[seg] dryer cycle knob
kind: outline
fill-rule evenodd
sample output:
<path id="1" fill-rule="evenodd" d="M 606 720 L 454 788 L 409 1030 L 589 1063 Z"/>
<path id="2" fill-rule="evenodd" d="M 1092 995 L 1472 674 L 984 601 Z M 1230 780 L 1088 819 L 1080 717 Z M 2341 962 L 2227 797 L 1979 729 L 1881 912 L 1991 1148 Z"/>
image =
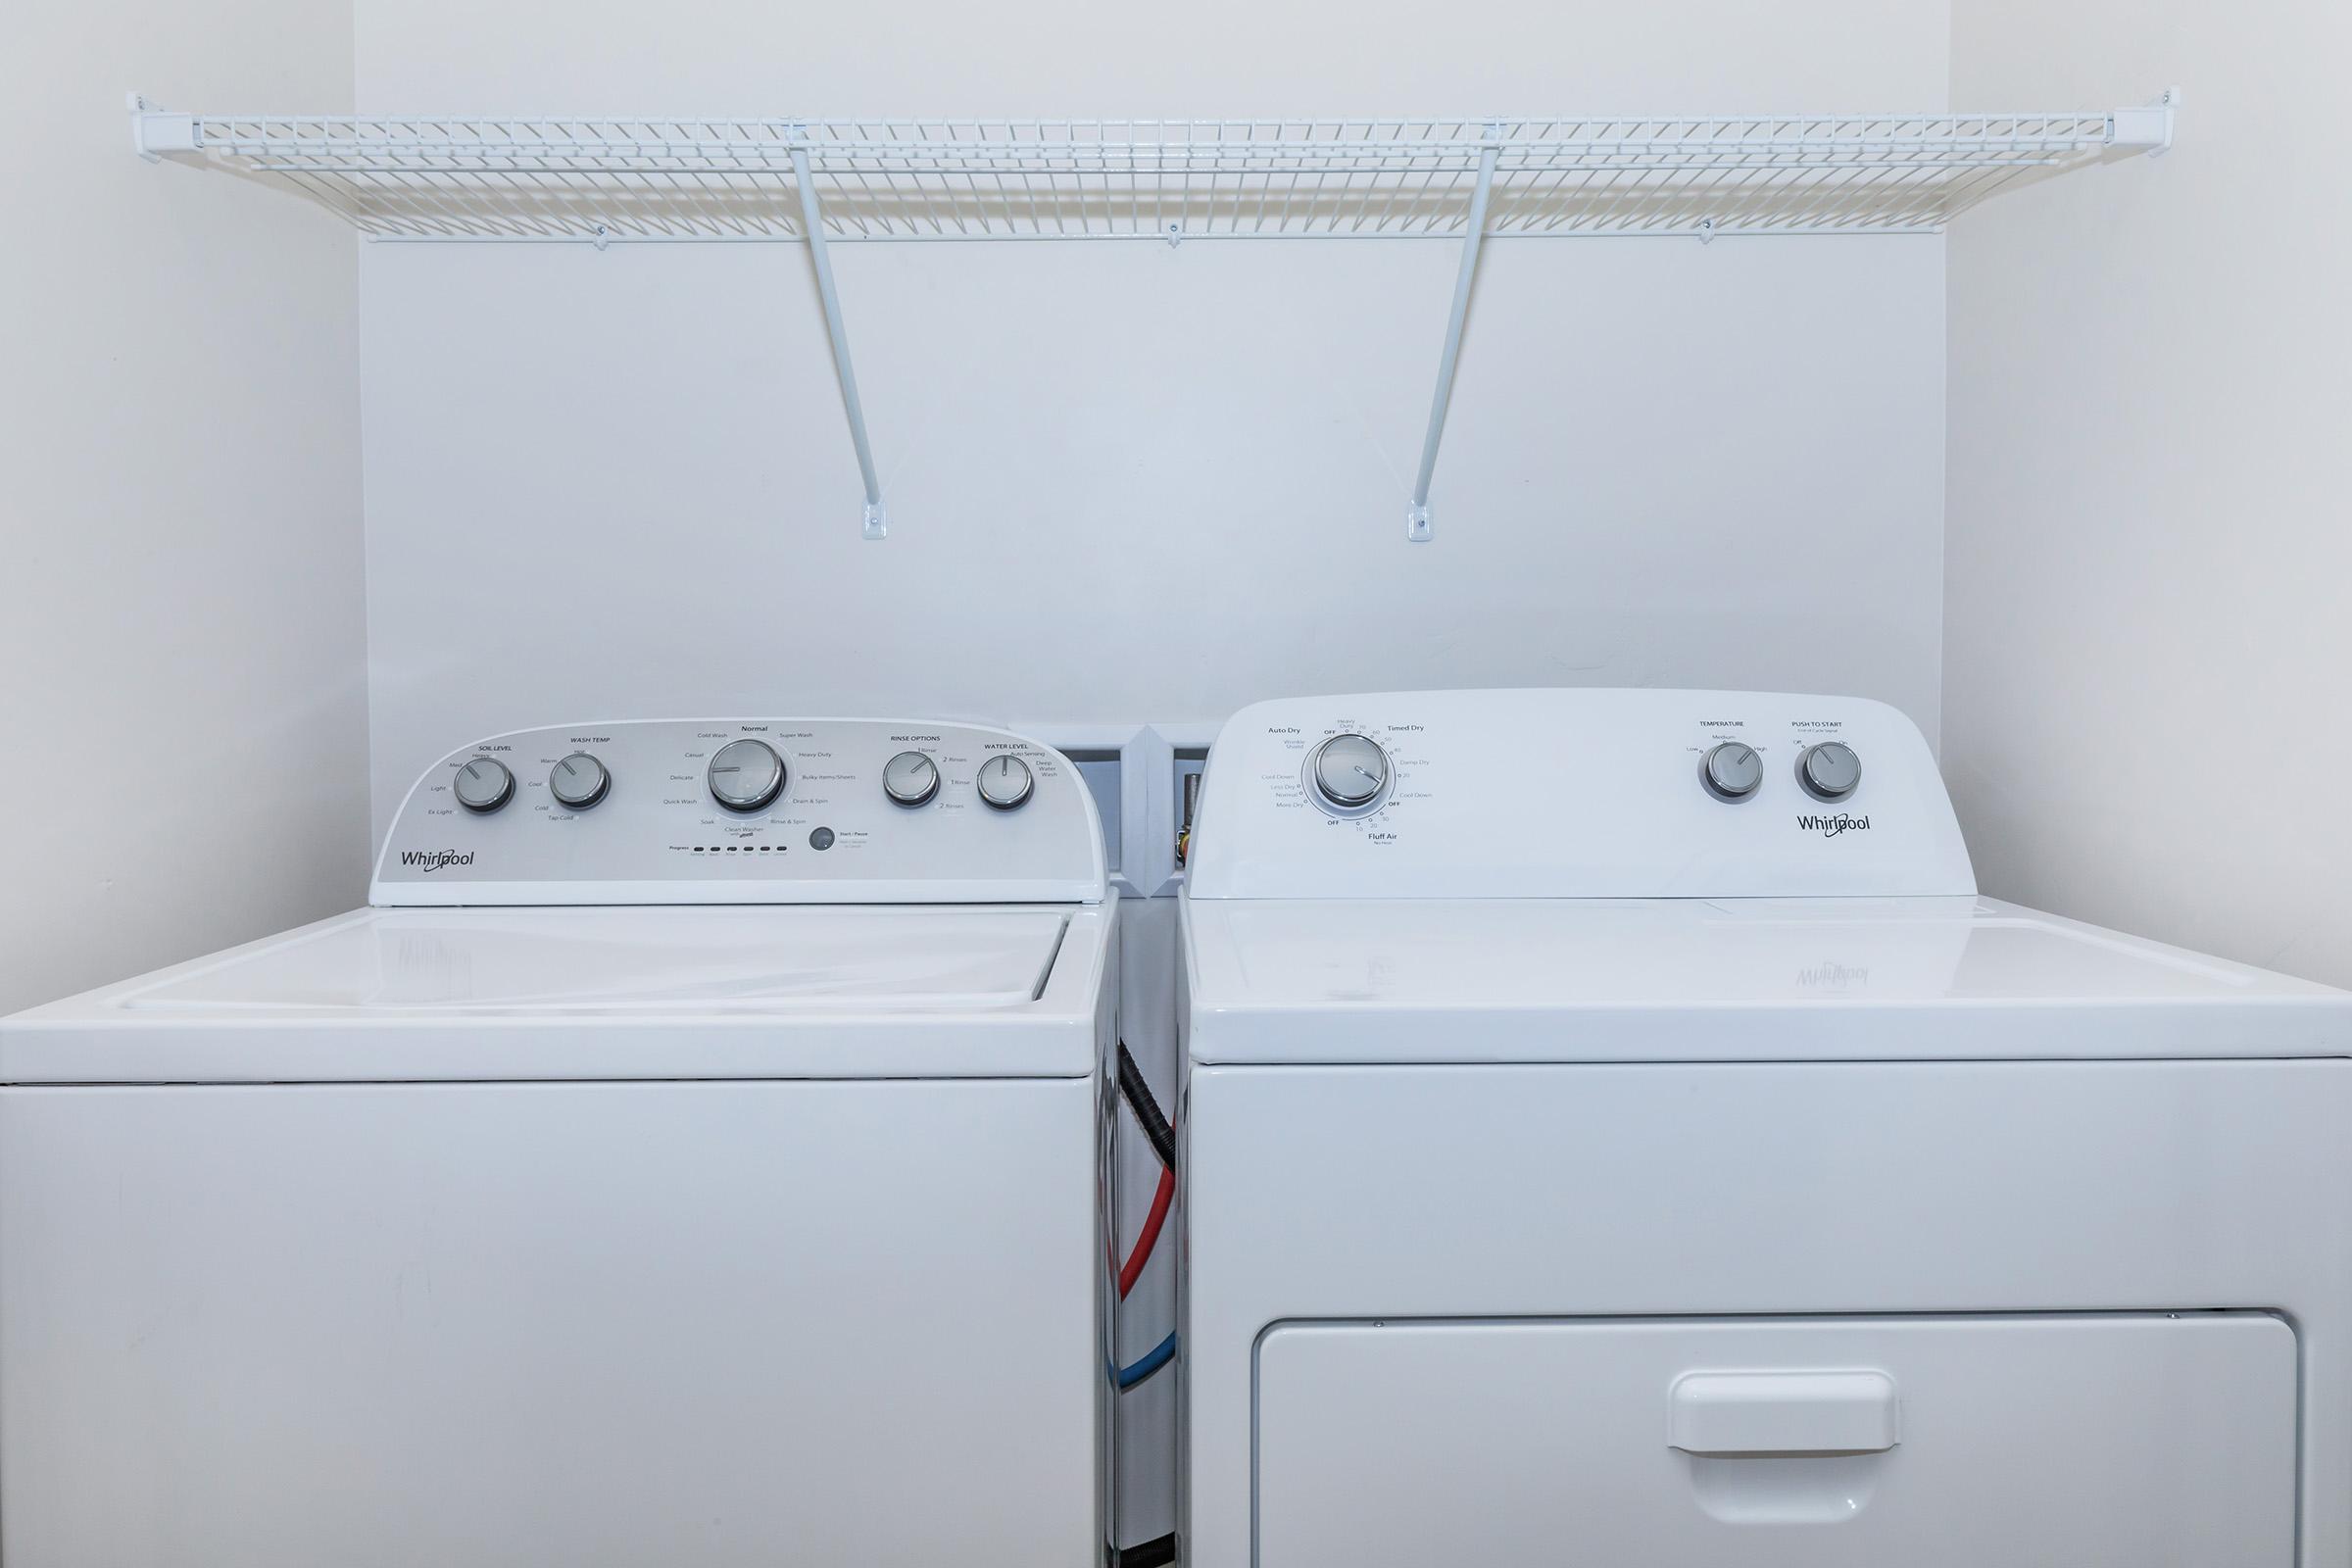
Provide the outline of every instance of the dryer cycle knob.
<path id="1" fill-rule="evenodd" d="M 1387 754 L 1376 742 L 1359 733 L 1342 733 L 1326 739 L 1311 753 L 1306 769 L 1308 781 L 1316 796 L 1327 808 L 1342 812 L 1364 812 L 1378 803 L 1390 783 L 1391 769 Z"/>
<path id="2" fill-rule="evenodd" d="M 611 787 L 611 775 L 599 759 L 585 752 L 575 752 L 561 760 L 550 772 L 548 781 L 550 793 L 561 806 L 575 811 L 586 810 L 601 803 Z"/>
<path id="3" fill-rule="evenodd" d="M 508 805 L 514 793 L 514 777 L 507 766 L 493 758 L 475 756 L 459 768 L 454 784 L 454 792 L 460 805 L 476 814 L 491 814 Z"/>
<path id="4" fill-rule="evenodd" d="M 760 740 L 747 739 L 727 743 L 712 755 L 706 777 L 711 797 L 724 808 L 741 814 L 766 809 L 780 796 L 788 780 L 787 766 L 775 750 Z"/>
<path id="5" fill-rule="evenodd" d="M 887 797 L 898 806 L 912 808 L 928 804 L 938 793 L 941 781 L 940 771 L 933 758 L 921 751 L 906 751 L 893 756 L 884 766 L 883 783 Z"/>
<path id="6" fill-rule="evenodd" d="M 1798 758 L 1797 774 L 1801 786 L 1816 798 L 1825 801 L 1837 801 L 1850 795 L 1858 785 L 1861 769 L 1858 757 L 1850 747 L 1838 742 L 1824 742 L 1806 749 Z"/>
<path id="7" fill-rule="evenodd" d="M 1029 800 L 1034 788 L 1034 775 L 1029 765 L 1019 758 L 1000 753 L 983 764 L 978 772 L 977 787 L 982 802 L 1000 810 L 1012 810 L 1022 806 Z"/>
<path id="8" fill-rule="evenodd" d="M 1762 762 L 1754 749 L 1741 742 L 1728 741 L 1713 746 L 1703 757 L 1700 777 L 1708 792 L 1729 803 L 1746 799 L 1755 793 L 1762 781 Z"/>

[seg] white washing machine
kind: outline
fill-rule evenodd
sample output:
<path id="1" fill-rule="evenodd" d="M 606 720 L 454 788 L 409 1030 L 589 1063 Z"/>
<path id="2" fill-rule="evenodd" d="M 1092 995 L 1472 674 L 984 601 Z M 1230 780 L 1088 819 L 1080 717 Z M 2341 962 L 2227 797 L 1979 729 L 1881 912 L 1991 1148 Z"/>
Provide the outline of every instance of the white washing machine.
<path id="1" fill-rule="evenodd" d="M 0 1555 L 11 1568 L 838 1564 L 1093 1565 L 1104 1543 L 1108 1382 L 1101 1149 L 1114 1004 L 1115 915 L 1093 801 L 1066 760 L 1016 735 L 959 724 L 784 720 L 607 723 L 518 732 L 464 749 L 431 767 L 397 813 L 364 910 L 0 1021 Z"/>
<path id="2" fill-rule="evenodd" d="M 1187 1560 L 1197 1568 L 1547 1562 L 1673 1568 L 2278 1568 L 2352 1564 L 2352 996 L 1982 899 L 1931 753 L 1910 721 L 1883 705 L 1834 698 L 1652 690 L 1365 695 L 1259 704 L 1230 720 L 1211 755 L 1186 898 L 1184 1352 Z"/>

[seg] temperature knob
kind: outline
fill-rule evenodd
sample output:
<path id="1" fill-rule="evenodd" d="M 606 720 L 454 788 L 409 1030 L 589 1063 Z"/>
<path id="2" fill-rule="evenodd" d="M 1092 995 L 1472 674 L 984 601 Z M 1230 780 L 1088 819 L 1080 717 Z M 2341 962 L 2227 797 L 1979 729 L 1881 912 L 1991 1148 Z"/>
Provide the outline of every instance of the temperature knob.
<path id="1" fill-rule="evenodd" d="M 1025 805 L 1034 790 L 1034 776 L 1028 764 L 1017 757 L 1000 753 L 988 760 L 979 770 L 977 785 L 979 796 L 986 804 L 1001 810 L 1011 810 Z"/>
<path id="2" fill-rule="evenodd" d="M 468 810 L 480 814 L 494 813 L 509 804 L 514 793 L 514 777 L 505 764 L 489 757 L 476 757 L 469 760 L 458 770 L 454 787 L 459 804 Z"/>
<path id="3" fill-rule="evenodd" d="M 1858 757 L 1850 747 L 1838 742 L 1825 742 L 1806 749 L 1799 758 L 1797 771 L 1800 784 L 1812 795 L 1824 801 L 1837 801 L 1850 795 L 1858 785 L 1861 769 Z"/>
<path id="4" fill-rule="evenodd" d="M 1741 742 L 1728 741 L 1713 746 L 1705 755 L 1701 766 L 1701 781 L 1710 793 L 1725 801 L 1744 800 L 1755 793 L 1762 780 L 1762 762 L 1754 749 Z"/>
<path id="5" fill-rule="evenodd" d="M 883 785 L 888 798 L 899 806 L 912 808 L 928 804 L 938 793 L 941 781 L 939 767 L 931 757 L 921 751 L 904 751 L 891 758 L 883 769 Z"/>
<path id="6" fill-rule="evenodd" d="M 744 739 L 720 747 L 709 762 L 707 781 L 712 798 L 724 808 L 739 813 L 752 813 L 767 808 L 781 794 L 789 777 L 785 762 L 771 747 L 760 740 Z"/>
<path id="7" fill-rule="evenodd" d="M 572 810 L 583 811 L 599 804 L 608 793 L 611 785 L 611 775 L 599 759 L 580 751 L 564 758 L 552 769 L 548 780 L 550 792 L 559 804 Z"/>
<path id="8" fill-rule="evenodd" d="M 1367 811 L 1380 801 L 1390 782 L 1390 764 L 1386 752 L 1375 742 L 1360 733 L 1342 733 L 1323 741 L 1310 756 L 1306 771 L 1312 789 L 1328 808 L 1345 813 Z"/>

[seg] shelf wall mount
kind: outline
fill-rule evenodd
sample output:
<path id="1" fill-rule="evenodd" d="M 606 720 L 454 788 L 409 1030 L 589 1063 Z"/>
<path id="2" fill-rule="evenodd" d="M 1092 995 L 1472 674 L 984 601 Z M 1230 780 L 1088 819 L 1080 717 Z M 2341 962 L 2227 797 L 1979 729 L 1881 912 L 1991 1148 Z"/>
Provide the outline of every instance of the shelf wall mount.
<path id="1" fill-rule="evenodd" d="M 290 116 L 176 113 L 132 96 L 129 128 L 140 157 L 222 167 L 279 181 L 383 242 L 762 242 L 807 245 L 864 491 L 863 533 L 880 539 L 888 526 L 829 257 L 832 244 L 953 241 L 1285 238 L 1460 240 L 1461 255 L 1406 524 L 1409 540 L 1431 538 L 1430 496 L 1482 247 L 1488 239 L 1935 233 L 1958 214 L 2010 187 L 2172 147 L 2179 90 L 2143 106 L 2074 112 L 1657 116 L 1031 120 L 717 119 L 530 116 Z"/>

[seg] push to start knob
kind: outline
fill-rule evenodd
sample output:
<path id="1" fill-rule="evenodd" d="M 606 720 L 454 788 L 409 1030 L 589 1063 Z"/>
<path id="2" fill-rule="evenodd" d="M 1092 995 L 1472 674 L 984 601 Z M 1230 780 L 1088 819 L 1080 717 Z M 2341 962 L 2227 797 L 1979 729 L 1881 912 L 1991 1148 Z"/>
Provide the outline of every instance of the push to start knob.
<path id="1" fill-rule="evenodd" d="M 905 751 L 893 756 L 884 766 L 883 785 L 889 800 L 902 807 L 912 808 L 925 805 L 937 795 L 941 780 L 939 768 L 931 757 L 921 751 Z"/>
<path id="2" fill-rule="evenodd" d="M 1850 747 L 1838 742 L 1826 742 L 1808 748 L 1799 756 L 1797 769 L 1799 782 L 1808 793 L 1823 801 L 1837 801 L 1850 795 L 1858 785 L 1861 769 L 1858 757 Z"/>
<path id="3" fill-rule="evenodd" d="M 611 775 L 599 759 L 584 752 L 576 752 L 562 759 L 549 773 L 549 789 L 556 801 L 568 809 L 582 811 L 591 808 L 604 799 L 611 786 Z"/>
<path id="4" fill-rule="evenodd" d="M 1363 734 L 1344 733 L 1327 738 L 1310 755 L 1306 774 L 1312 790 L 1326 808 L 1345 814 L 1367 811 L 1380 801 L 1390 782 L 1390 762 L 1386 753 L 1378 744 Z"/>
<path id="5" fill-rule="evenodd" d="M 514 777 L 505 764 L 489 757 L 476 757 L 467 760 L 458 771 L 453 789 L 459 804 L 471 812 L 484 815 L 496 812 L 512 801 L 514 791 Z"/>
<path id="6" fill-rule="evenodd" d="M 1763 771 L 1761 759 L 1754 749 L 1741 742 L 1728 741 L 1713 746 L 1704 756 L 1701 766 L 1701 779 L 1707 790 L 1721 801 L 1734 802 L 1750 798 L 1761 785 Z"/>
<path id="7" fill-rule="evenodd" d="M 763 810 L 780 796 L 788 779 L 787 767 L 778 754 L 765 743 L 752 738 L 727 743 L 712 755 L 706 777 L 711 797 L 724 808 L 741 814 Z"/>
<path id="8" fill-rule="evenodd" d="M 978 773 L 977 786 L 980 797 L 987 805 L 1001 810 L 1012 810 L 1022 806 L 1030 799 L 1034 786 L 1034 776 L 1028 764 L 1016 757 L 1000 753 L 983 764 Z"/>

